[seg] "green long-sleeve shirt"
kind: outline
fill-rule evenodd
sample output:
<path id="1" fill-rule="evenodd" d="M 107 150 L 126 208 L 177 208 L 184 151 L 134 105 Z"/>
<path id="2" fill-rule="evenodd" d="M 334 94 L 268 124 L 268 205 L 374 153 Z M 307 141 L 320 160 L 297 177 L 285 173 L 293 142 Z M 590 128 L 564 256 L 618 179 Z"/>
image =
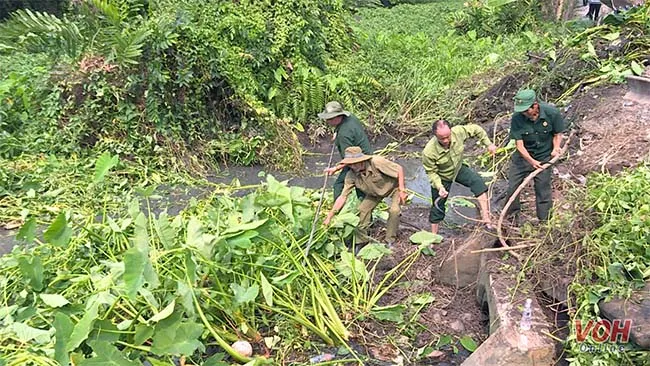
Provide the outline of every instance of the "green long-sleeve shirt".
<path id="1" fill-rule="evenodd" d="M 477 137 L 482 144 L 489 146 L 491 142 L 487 134 L 483 128 L 475 124 L 469 124 L 467 125 L 455 126 L 451 128 L 451 141 L 449 149 L 445 149 L 438 141 L 436 137 L 432 138 L 425 147 L 422 154 L 422 160 L 424 167 L 426 173 L 432 186 L 439 190 L 443 186 L 442 180 L 449 181 L 453 180 L 456 173 L 460 167 L 464 150 L 464 143 L 470 137 Z"/>
<path id="2" fill-rule="evenodd" d="M 373 151 L 368 138 L 358 118 L 353 115 L 348 116 L 344 116 L 343 120 L 336 128 L 336 136 L 335 143 L 342 159 L 344 158 L 344 152 L 347 147 L 353 146 L 357 146 L 361 148 L 364 154 L 368 155 L 372 155 Z"/>

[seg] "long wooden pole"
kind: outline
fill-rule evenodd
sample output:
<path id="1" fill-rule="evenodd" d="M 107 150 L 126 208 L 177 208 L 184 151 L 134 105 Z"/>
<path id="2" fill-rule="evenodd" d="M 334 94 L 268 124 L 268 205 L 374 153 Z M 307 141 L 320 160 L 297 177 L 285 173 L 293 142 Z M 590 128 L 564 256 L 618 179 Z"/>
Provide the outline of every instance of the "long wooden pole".
<path id="1" fill-rule="evenodd" d="M 320 198 L 313 220 L 309 238 L 306 246 L 305 253 L 305 261 L 309 253 L 310 248 L 312 244 L 313 239 L 317 222 L 319 218 L 319 213 L 323 203 L 327 182 L 329 175 L 326 171 L 325 175 Z M 330 154 L 327 168 L 330 168 L 333 159 L 333 155 L 336 143 L 332 142 L 332 146 Z"/>

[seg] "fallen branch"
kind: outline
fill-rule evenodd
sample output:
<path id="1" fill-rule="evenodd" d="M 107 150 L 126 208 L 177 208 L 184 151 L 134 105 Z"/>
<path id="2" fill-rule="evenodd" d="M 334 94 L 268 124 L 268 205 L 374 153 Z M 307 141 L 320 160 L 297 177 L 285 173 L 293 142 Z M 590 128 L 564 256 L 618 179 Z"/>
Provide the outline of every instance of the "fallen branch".
<path id="1" fill-rule="evenodd" d="M 517 188 L 508 200 L 501 212 L 497 225 L 497 233 L 499 241 L 504 248 L 510 248 L 503 237 L 502 232 L 502 225 L 506 213 L 514 201 L 525 187 L 531 181 L 540 173 L 551 166 L 563 156 L 568 148 L 571 139 L 574 133 L 572 130 L 564 145 L 561 149 L 559 154 L 552 159 L 547 163 L 546 163 L 539 169 L 537 169 L 529 174 Z M 519 256 L 512 253 L 517 259 L 521 259 Z"/>
<path id="2" fill-rule="evenodd" d="M 538 244 L 522 244 L 524 245 L 511 246 L 495 248 L 486 248 L 484 249 L 471 251 L 471 254 L 475 254 L 489 252 L 507 251 L 526 248 L 531 247 L 536 245 Z"/>

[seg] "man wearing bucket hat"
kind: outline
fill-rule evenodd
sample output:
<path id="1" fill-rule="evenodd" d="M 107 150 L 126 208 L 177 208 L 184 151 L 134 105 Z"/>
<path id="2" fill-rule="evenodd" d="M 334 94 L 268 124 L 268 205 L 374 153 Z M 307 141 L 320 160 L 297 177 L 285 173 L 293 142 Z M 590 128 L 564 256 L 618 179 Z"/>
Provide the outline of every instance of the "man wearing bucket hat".
<path id="1" fill-rule="evenodd" d="M 395 240 L 399 224 L 400 204 L 406 202 L 407 194 L 405 190 L 403 168 L 398 164 L 377 155 L 365 155 L 359 146 L 353 146 L 345 149 L 345 157 L 339 164 L 351 168 L 345 178 L 344 186 L 341 194 L 336 200 L 332 208 L 327 215 L 323 225 L 329 225 L 332 218 L 345 204 L 348 196 L 354 187 L 366 194 L 359 206 L 359 223 L 357 227 L 356 238 L 357 245 L 366 244 L 370 239 L 366 231 L 370 225 L 373 209 L 386 197 L 391 197 L 386 234 L 386 241 L 390 246 Z"/>
<path id="2" fill-rule="evenodd" d="M 358 118 L 349 112 L 344 110 L 340 103 L 336 101 L 332 101 L 327 103 L 323 112 L 318 114 L 318 117 L 324 120 L 331 126 L 335 128 L 335 138 L 334 143 L 342 159 L 343 159 L 346 148 L 353 146 L 360 147 L 363 153 L 370 155 L 373 153 L 369 140 Z M 335 201 L 339 197 L 343 189 L 346 175 L 350 168 L 340 164 L 332 168 L 326 169 L 326 173 L 331 175 L 337 171 L 342 169 L 333 186 L 334 196 Z M 363 193 L 357 189 L 357 195 L 359 199 L 363 199 Z"/>
<path id="3" fill-rule="evenodd" d="M 528 174 L 538 169 L 542 169 L 542 165 L 560 152 L 560 146 L 565 125 L 564 121 L 559 110 L 551 105 L 538 101 L 535 92 L 529 89 L 519 90 L 514 99 L 514 113 L 512 117 L 510 132 L 510 138 L 515 140 L 517 151 L 513 154 L 509 174 L 509 185 L 507 199 L 509 199 Z M 551 169 L 546 169 L 534 177 L 534 188 L 536 200 L 536 210 L 537 216 L 540 221 L 548 220 L 552 206 L 551 177 Z M 515 222 L 519 221 L 520 202 L 518 196 L 508 210 L 507 215 L 515 215 Z"/>
<path id="4" fill-rule="evenodd" d="M 487 193 L 488 189 L 483 180 L 477 173 L 463 164 L 462 158 L 465 141 L 471 137 L 477 137 L 493 156 L 496 151 L 496 147 L 491 141 L 483 128 L 475 124 L 462 125 L 451 127 L 447 120 L 439 120 L 433 124 L 432 131 L 435 136 L 426 145 L 422 154 L 423 165 L 431 184 L 432 199 L 433 203 L 430 212 L 429 218 L 432 233 L 437 234 L 440 222 L 444 220 L 445 214 L 445 204 L 451 185 L 455 182 L 470 188 L 478 201 L 483 222 L 491 229 L 491 222 L 488 205 Z"/>

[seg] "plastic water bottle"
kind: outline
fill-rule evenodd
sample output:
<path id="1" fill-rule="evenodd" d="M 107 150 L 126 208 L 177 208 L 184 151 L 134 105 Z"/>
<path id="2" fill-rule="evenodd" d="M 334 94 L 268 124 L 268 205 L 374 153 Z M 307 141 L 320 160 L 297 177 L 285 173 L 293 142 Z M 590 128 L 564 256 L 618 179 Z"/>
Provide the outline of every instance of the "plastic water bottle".
<path id="1" fill-rule="evenodd" d="M 525 331 L 527 331 L 531 329 L 532 323 L 532 299 L 526 299 L 523 312 L 522 313 L 522 317 L 520 323 L 520 330 Z"/>
<path id="2" fill-rule="evenodd" d="M 325 353 L 311 358 L 310 359 L 310 363 L 314 364 L 333 360 L 334 359 L 334 355 L 332 354 Z"/>

